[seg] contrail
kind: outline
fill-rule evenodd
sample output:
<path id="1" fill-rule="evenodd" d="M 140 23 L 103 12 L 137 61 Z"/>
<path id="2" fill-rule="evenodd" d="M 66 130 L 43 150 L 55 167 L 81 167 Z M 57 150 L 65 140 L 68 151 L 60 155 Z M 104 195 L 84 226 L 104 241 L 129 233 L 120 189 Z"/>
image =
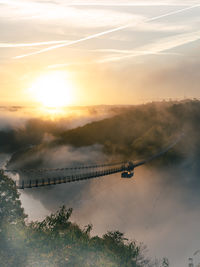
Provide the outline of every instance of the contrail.
<path id="1" fill-rule="evenodd" d="M 126 24 L 128 25 L 121 26 L 117 28 L 112 29 L 102 32 L 92 35 L 86 37 L 73 41 L 57 45 L 46 48 L 32 53 L 27 54 L 14 57 L 16 59 L 25 57 L 33 55 L 38 54 L 52 50 L 58 48 L 66 46 L 68 46 L 84 41 L 92 39 L 114 32 L 127 28 L 132 24 Z"/>
<path id="2" fill-rule="evenodd" d="M 110 33 L 116 32 L 127 28 L 133 26 L 133 24 L 130 24 L 129 22 L 129 24 L 105 31 L 98 33 L 73 41 L 60 44 L 43 49 L 38 51 L 27 54 L 22 55 L 14 57 L 14 59 L 17 59 L 25 57 L 42 53 L 55 49 L 67 46 L 71 46 L 71 45 L 75 44 L 92 39 L 109 34 Z M 197 5 L 194 5 L 184 8 L 161 15 L 153 17 L 142 22 L 144 23 L 153 21 L 169 16 L 181 13 L 183 12 L 200 6 L 200 4 L 195 4 Z M 136 23 L 134 26 L 138 24 L 140 23 Z"/>
<path id="3" fill-rule="evenodd" d="M 17 44 L 11 43 L 0 43 L 0 48 L 7 48 L 22 47 L 26 47 L 39 46 L 46 45 L 57 44 L 66 43 L 68 41 L 69 43 L 69 40 L 61 40 L 59 41 L 49 41 L 43 42 L 27 43 L 15 43 Z"/>
<path id="4" fill-rule="evenodd" d="M 196 32 L 188 33 L 184 34 L 180 34 L 175 36 L 164 38 L 157 42 L 141 47 L 140 50 L 127 51 L 127 55 L 117 56 L 111 56 L 111 57 L 96 61 L 99 63 L 112 62 L 122 60 L 128 58 L 142 56 L 154 54 L 159 54 L 165 51 L 182 45 L 196 41 L 200 39 L 200 31 Z M 122 53 L 120 50 L 113 50 L 114 53 L 120 53 L 125 54 L 125 53 L 122 49 Z"/>

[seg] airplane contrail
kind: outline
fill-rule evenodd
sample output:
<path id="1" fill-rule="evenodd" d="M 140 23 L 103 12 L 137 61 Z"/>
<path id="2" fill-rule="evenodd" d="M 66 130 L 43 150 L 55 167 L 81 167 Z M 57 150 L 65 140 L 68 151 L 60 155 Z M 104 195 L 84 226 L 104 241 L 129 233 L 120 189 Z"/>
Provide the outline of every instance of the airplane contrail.
<path id="1" fill-rule="evenodd" d="M 73 41 L 60 44 L 43 49 L 42 49 L 38 51 L 27 54 L 21 55 L 14 57 L 14 59 L 17 59 L 25 57 L 42 53 L 59 48 L 67 46 L 71 46 L 71 45 L 75 44 L 92 39 L 102 36 L 128 28 L 132 26 L 133 28 L 133 24 L 130 23 L 113 29 L 111 29 L 98 33 Z M 183 12 L 200 6 L 200 4 L 195 4 L 197 5 L 194 5 L 184 8 L 170 12 L 144 20 L 142 23 L 150 22 L 153 21 L 169 16 L 181 13 Z M 136 23 L 134 26 L 138 25 L 140 23 Z"/>
<path id="2" fill-rule="evenodd" d="M 46 45 L 57 44 L 66 43 L 68 41 L 69 43 L 69 40 L 61 40 L 59 41 L 50 41 L 42 42 L 26 43 L 5 43 L 7 42 L 3 43 L 0 43 L 0 48 L 7 48 L 22 47 L 26 47 L 39 46 Z"/>
<path id="3" fill-rule="evenodd" d="M 151 44 L 145 45 L 147 46 L 143 46 L 138 50 L 130 50 L 125 53 L 122 49 L 122 51 L 118 50 L 113 50 L 114 53 L 118 53 L 125 54 L 127 55 L 116 56 L 113 56 L 97 61 L 97 63 L 113 62 L 133 57 L 143 56 L 147 55 L 156 54 L 160 54 L 165 51 L 182 45 L 196 41 L 200 39 L 200 31 L 196 31 L 191 33 L 181 34 L 175 36 L 164 38 L 158 41 Z"/>
<path id="4" fill-rule="evenodd" d="M 124 29 L 130 26 L 130 24 L 126 24 L 128 25 L 121 26 L 117 28 L 112 29 L 102 32 L 98 33 L 85 37 L 84 37 L 80 39 L 65 43 L 49 47 L 32 53 L 27 54 L 14 57 L 16 59 L 25 57 L 33 55 L 38 54 L 52 50 L 58 48 L 66 46 L 68 46 L 84 41 L 92 39 L 114 32 Z"/>

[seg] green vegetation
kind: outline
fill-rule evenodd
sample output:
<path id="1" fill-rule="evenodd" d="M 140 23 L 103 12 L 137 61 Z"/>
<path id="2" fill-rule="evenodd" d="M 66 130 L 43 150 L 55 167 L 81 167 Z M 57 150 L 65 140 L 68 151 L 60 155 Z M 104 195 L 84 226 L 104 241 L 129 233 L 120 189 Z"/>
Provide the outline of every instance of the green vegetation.
<path id="1" fill-rule="evenodd" d="M 134 242 L 128 241 L 123 234 L 118 231 L 108 232 L 101 238 L 97 236 L 92 237 L 90 233 L 93 226 L 89 225 L 82 229 L 76 224 L 69 221 L 73 209 L 67 209 L 63 206 L 56 213 L 46 217 L 43 221 L 39 222 L 38 221 L 29 223 L 25 220 L 26 218 L 19 199 L 19 195 L 16 190 L 14 182 L 10 179 L 1 171 L 0 176 L 0 262 L 2 267 L 63 267 L 65 266 L 76 267 L 134 267 L 151 266 L 150 261 L 144 258 L 142 246 Z"/>
<path id="2" fill-rule="evenodd" d="M 200 117 L 200 101 L 193 100 L 178 102 L 172 102 L 152 103 L 124 108 L 113 117 L 98 121 L 89 123 L 84 126 L 69 130 L 64 130 L 58 125 L 51 123 L 32 120 L 27 122 L 26 127 L 8 132 L 0 131 L 0 144 L 3 152 L 14 151 L 18 151 L 13 156 L 9 164 L 14 168 L 32 168 L 49 167 L 44 165 L 46 154 L 50 153 L 50 149 L 56 149 L 63 145 L 68 145 L 78 149 L 78 148 L 100 144 L 103 152 L 110 158 L 118 160 L 137 160 L 151 155 L 159 151 L 175 139 L 178 135 L 184 131 L 185 137 L 171 150 L 163 156 L 152 163 L 151 166 L 164 167 L 172 164 L 176 165 L 183 162 L 191 154 L 193 158 L 198 159 L 200 155 L 199 123 Z M 51 137 L 50 142 L 45 142 L 45 134 L 50 135 Z M 199 172 L 198 164 L 195 163 L 195 171 Z"/>
<path id="3" fill-rule="evenodd" d="M 15 188 L 15 185 L 13 181 L 5 176 L 1 170 L 0 172 L 0 262 L 1 266 L 23 266 L 24 261 L 23 257 L 21 257 L 24 253 L 24 238 L 25 220 L 26 216 L 21 206 L 21 203 L 19 199 L 19 195 Z"/>
<path id="4" fill-rule="evenodd" d="M 119 157 L 126 159 L 137 159 L 143 157 L 147 157 L 153 153 L 155 153 L 171 142 L 184 131 L 186 136 L 176 148 L 166 154 L 162 161 L 173 163 L 181 162 L 186 156 L 188 147 L 193 148 L 200 141 L 197 134 L 199 131 L 200 109 L 200 102 L 195 100 L 193 101 L 153 103 L 149 104 L 130 107 L 114 117 L 95 122 L 90 123 L 82 127 L 80 127 L 57 134 L 55 144 L 67 144 L 76 147 L 90 146 L 96 144 L 102 144 L 104 153 L 110 156 Z"/>

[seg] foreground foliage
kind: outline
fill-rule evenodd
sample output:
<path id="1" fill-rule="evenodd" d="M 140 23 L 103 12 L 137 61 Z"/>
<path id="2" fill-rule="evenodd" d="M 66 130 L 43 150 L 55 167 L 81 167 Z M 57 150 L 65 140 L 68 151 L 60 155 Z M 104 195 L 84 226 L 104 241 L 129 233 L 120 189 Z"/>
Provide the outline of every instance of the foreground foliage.
<path id="1" fill-rule="evenodd" d="M 46 217 L 43 221 L 27 223 L 26 218 L 14 182 L 10 179 L 1 171 L 0 174 L 0 262 L 2 267 L 63 267 L 67 266 L 74 267 L 135 267 L 150 266 L 150 262 L 143 256 L 143 251 L 142 246 L 125 238 L 124 234 L 117 231 L 107 233 L 101 238 L 97 236 L 92 237 L 90 234 L 93 225 L 89 225 L 82 229 L 76 224 L 69 221 L 73 209 L 66 209 L 64 205 L 56 213 Z"/>

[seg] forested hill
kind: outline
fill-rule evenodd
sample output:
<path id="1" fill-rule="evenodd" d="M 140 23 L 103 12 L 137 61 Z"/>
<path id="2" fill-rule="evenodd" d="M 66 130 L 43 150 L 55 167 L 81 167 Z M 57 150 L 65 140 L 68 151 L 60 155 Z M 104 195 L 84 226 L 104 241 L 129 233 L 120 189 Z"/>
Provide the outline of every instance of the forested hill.
<path id="1" fill-rule="evenodd" d="M 18 151 L 9 163 L 15 167 L 43 167 L 44 157 L 49 153 L 49 149 L 54 149 L 64 145 L 68 145 L 76 149 L 96 145 L 101 145 L 102 152 L 109 157 L 126 160 L 133 159 L 137 160 L 141 158 L 147 157 L 157 152 L 174 140 L 180 133 L 184 132 L 185 136 L 179 144 L 160 159 L 152 163 L 162 166 L 168 163 L 178 164 L 182 162 L 190 156 L 198 160 L 200 153 L 199 123 L 200 119 L 200 101 L 196 100 L 190 100 L 179 102 L 167 102 L 151 103 L 143 105 L 133 106 L 121 110 L 121 113 L 109 118 L 89 123 L 84 126 L 75 128 L 70 130 L 65 130 L 57 127 L 56 123 L 36 121 L 28 121 L 26 127 L 13 130 L 9 132 L 0 131 L 0 135 L 5 136 L 2 140 L 2 149 L 13 152 Z M 47 133 L 51 138 L 49 142 L 44 141 Z"/>
<path id="2" fill-rule="evenodd" d="M 185 137 L 182 143 L 177 146 L 176 153 L 167 154 L 180 161 L 187 153 L 188 147 L 192 148 L 200 143 L 199 133 L 200 109 L 200 101 L 184 101 L 182 102 L 166 102 L 154 103 L 130 107 L 129 109 L 114 117 L 91 123 L 81 127 L 63 132 L 57 135 L 56 144 L 69 144 L 78 147 L 87 146 L 95 144 L 101 144 L 105 153 L 111 155 L 120 155 L 126 158 L 139 158 L 156 152 L 173 140 L 179 134 L 184 131 Z"/>

